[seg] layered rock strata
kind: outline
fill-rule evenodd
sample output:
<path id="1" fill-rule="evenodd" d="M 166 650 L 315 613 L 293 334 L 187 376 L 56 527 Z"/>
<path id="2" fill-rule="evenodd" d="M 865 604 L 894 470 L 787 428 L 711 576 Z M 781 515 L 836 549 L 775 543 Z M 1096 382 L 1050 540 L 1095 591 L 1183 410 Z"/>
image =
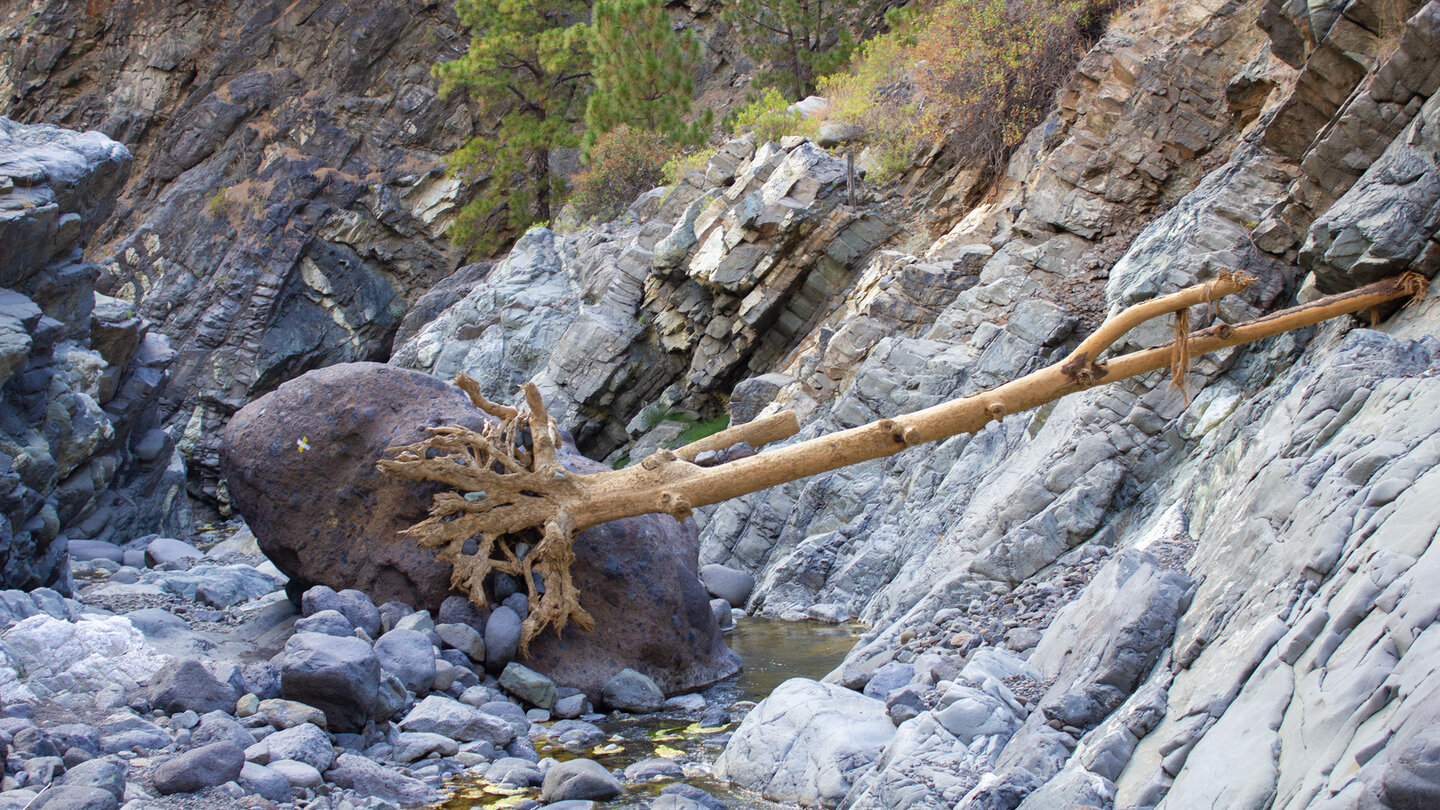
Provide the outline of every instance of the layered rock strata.
<path id="1" fill-rule="evenodd" d="M 7 587 L 30 588 L 47 585 L 69 592 L 68 542 L 126 540 L 147 533 L 186 530 L 189 511 L 184 493 L 185 466 L 168 436 L 159 427 L 157 398 L 174 354 L 166 340 L 128 304 L 96 293 L 97 266 L 84 261 L 80 250 L 108 215 L 132 162 L 125 147 L 98 133 L 78 133 L 47 126 L 25 126 L 0 118 L 0 334 L 0 487 L 4 519 L 0 521 L 0 579 Z"/>

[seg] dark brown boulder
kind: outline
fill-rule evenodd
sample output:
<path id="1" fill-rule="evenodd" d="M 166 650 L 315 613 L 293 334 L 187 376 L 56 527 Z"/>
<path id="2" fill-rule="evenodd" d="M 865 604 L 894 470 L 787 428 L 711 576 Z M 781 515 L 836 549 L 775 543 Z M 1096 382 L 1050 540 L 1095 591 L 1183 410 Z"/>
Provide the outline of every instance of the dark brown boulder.
<path id="1" fill-rule="evenodd" d="M 393 478 L 377 471 L 374 464 L 385 448 L 420 440 L 427 425 L 460 424 L 478 429 L 486 418 L 461 391 L 429 375 L 374 363 L 353 363 L 309 372 L 245 407 L 233 417 L 223 437 L 221 466 L 234 502 L 267 554 L 292 580 L 292 594 L 315 584 L 364 590 L 377 604 L 395 600 L 434 610 L 450 595 L 450 566 L 398 533 L 424 517 L 435 488 Z M 738 672 L 740 661 L 726 646 L 710 610 L 708 594 L 696 577 L 698 541 L 693 527 L 661 514 L 615 522 L 582 532 L 576 540 L 573 576 L 597 625 L 591 634 L 571 626 L 559 639 L 549 631 L 533 642 L 528 666 L 597 697 L 608 678 L 628 666 L 652 677 L 668 694 L 697 688 Z M 603 467 L 572 453 L 561 458 L 570 469 L 592 471 Z"/>

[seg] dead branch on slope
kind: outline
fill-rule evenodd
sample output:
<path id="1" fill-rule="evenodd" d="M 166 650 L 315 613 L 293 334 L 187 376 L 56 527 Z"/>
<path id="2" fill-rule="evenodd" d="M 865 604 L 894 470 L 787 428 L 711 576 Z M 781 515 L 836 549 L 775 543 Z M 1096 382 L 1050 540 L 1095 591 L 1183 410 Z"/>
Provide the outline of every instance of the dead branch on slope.
<path id="1" fill-rule="evenodd" d="M 478 605 L 486 604 L 482 580 L 493 570 L 515 576 L 528 588 L 530 611 L 523 628 L 521 653 L 547 626 L 559 633 L 571 620 L 586 631 L 594 628 L 570 576 L 576 533 L 615 519 L 662 512 L 683 521 L 695 508 L 961 434 L 1087 388 L 1170 366 L 1181 386 L 1190 358 L 1424 293 L 1428 282 L 1415 272 L 1238 324 L 1221 323 L 1188 333 L 1188 310 L 1246 289 L 1255 279 L 1241 274 L 1223 274 L 1212 281 L 1129 307 L 1108 319 L 1061 362 L 995 388 L 901 416 L 830 434 L 704 469 L 692 463 L 698 453 L 746 442 L 757 447 L 793 436 L 799 429 L 793 413 L 788 411 L 731 428 L 674 451 L 662 450 L 627 468 L 591 474 L 567 472 L 556 459 L 558 433 L 534 384 L 524 384 L 524 411 L 488 402 L 472 379 L 460 374 L 456 381 L 477 406 L 498 419 L 479 433 L 459 426 L 432 428 L 425 441 L 390 449 L 378 465 L 382 471 L 411 480 L 442 483 L 455 490 L 435 495 L 429 517 L 406 532 L 454 567 L 452 583 Z M 1099 356 L 1130 330 L 1146 320 L 1174 313 L 1177 317 L 1176 342 L 1106 360 Z M 533 575 L 544 581 L 542 594 Z"/>

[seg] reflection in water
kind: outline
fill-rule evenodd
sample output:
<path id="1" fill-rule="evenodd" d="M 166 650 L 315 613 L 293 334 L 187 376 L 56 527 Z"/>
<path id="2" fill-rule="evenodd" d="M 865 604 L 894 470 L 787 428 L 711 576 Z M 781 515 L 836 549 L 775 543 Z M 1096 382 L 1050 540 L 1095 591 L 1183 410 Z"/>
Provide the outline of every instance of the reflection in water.
<path id="1" fill-rule="evenodd" d="M 656 757 L 671 759 L 684 767 L 686 782 L 709 792 L 734 810 L 767 810 L 780 807 L 749 792 L 717 782 L 710 775 L 711 765 L 739 722 L 720 728 L 702 728 L 692 718 L 672 711 L 640 716 L 613 715 L 595 724 L 608 734 L 608 739 L 587 750 L 571 751 L 551 745 L 545 738 L 535 740 L 540 754 L 564 760 L 581 756 L 595 760 L 608 769 L 622 769 L 638 761 Z M 742 674 L 711 687 L 703 693 L 710 705 L 728 707 L 739 701 L 758 701 L 791 677 L 821 678 L 839 664 L 863 628 L 857 625 L 829 625 L 810 622 L 788 622 L 759 618 L 744 618 L 727 641 L 745 662 Z M 487 784 L 482 778 L 475 777 L 455 782 L 456 794 L 438 810 L 500 810 L 528 799 L 538 799 L 539 789 L 520 791 Z M 667 782 L 630 786 L 624 796 L 598 805 L 606 810 L 645 807 Z"/>

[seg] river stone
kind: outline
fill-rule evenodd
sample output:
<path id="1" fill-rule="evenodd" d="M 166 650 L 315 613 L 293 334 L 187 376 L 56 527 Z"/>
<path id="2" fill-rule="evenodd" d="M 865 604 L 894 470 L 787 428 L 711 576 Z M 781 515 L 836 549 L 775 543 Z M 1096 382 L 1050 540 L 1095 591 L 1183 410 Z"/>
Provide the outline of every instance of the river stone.
<path id="1" fill-rule="evenodd" d="M 326 609 L 297 620 L 294 624 L 294 631 L 299 632 L 312 632 L 335 636 L 354 636 L 355 627 L 343 614 L 336 610 Z"/>
<path id="2" fill-rule="evenodd" d="M 464 742 L 483 740 L 497 746 L 503 746 L 515 736 L 510 724 L 473 707 L 439 695 L 430 695 L 415 706 L 398 724 L 402 731 L 435 733 Z"/>
<path id="3" fill-rule="evenodd" d="M 119 802 L 110 792 L 96 787 L 60 785 L 46 790 L 33 801 L 22 805 L 25 810 L 114 810 L 119 806 Z"/>
<path id="4" fill-rule="evenodd" d="M 239 776 L 245 761 L 244 751 L 232 743 L 220 742 L 187 751 L 155 767 L 153 778 L 155 790 L 164 795 L 179 793 L 189 793 L 226 783 L 235 779 Z"/>
<path id="5" fill-rule="evenodd" d="M 376 797 L 385 801 L 405 805 L 437 802 L 445 798 L 443 794 L 422 782 L 361 756 L 347 753 L 339 755 L 334 767 L 325 773 L 325 780 L 365 796 Z"/>
<path id="6" fill-rule="evenodd" d="M 474 627 L 468 624 L 455 623 L 437 624 L 435 631 L 446 645 L 465 654 L 473 662 L 483 664 L 486 659 L 484 638 Z"/>
<path id="7" fill-rule="evenodd" d="M 557 691 L 554 681 L 520 664 L 512 662 L 506 666 L 500 677 L 500 684 L 506 691 L 533 706 L 548 710 L 554 706 L 557 698 Z"/>
<path id="8" fill-rule="evenodd" d="M 200 661 L 193 659 L 174 659 L 161 668 L 152 678 L 148 690 L 148 699 L 154 708 L 171 715 L 190 710 L 203 713 L 214 711 L 233 711 L 239 695 L 231 685 L 220 683 Z"/>
<path id="9" fill-rule="evenodd" d="M 307 723 L 276 732 L 265 738 L 263 742 L 271 760 L 291 760 L 305 763 L 323 772 L 333 763 L 335 754 L 328 734 L 314 725 Z"/>
<path id="10" fill-rule="evenodd" d="M 748 599 L 755 586 L 755 580 L 753 576 L 745 572 L 717 564 L 710 564 L 700 568 L 700 577 L 710 595 L 717 598 L 725 599 L 732 606 L 743 607 Z"/>
<path id="11" fill-rule="evenodd" d="M 835 804 L 845 796 L 856 776 L 877 759 L 896 731 L 884 703 L 837 685 L 796 678 L 784 682 L 747 715 L 715 764 L 716 775 L 762 793 L 766 799 L 810 805 Z"/>
<path id="12" fill-rule="evenodd" d="M 351 733 L 363 731 L 374 707 L 380 681 L 380 667 L 378 659 L 370 646 L 357 638 L 344 638 L 312 633 L 298 633 L 287 641 L 281 662 L 281 688 L 283 697 L 313 706 L 324 712 L 328 729 L 337 733 Z"/>
<path id="13" fill-rule="evenodd" d="M 494 611 L 486 624 L 484 642 L 486 652 L 485 665 L 486 669 L 493 674 L 499 674 L 516 656 L 522 632 L 522 621 L 517 613 L 509 607 L 503 606 Z"/>
<path id="14" fill-rule="evenodd" d="M 292 785 L 285 776 L 263 765 L 247 761 L 243 766 L 239 778 L 241 785 L 250 791 L 272 802 L 287 802 L 292 796 Z"/>
<path id="15" fill-rule="evenodd" d="M 598 763 L 587 759 L 576 759 L 554 764 L 545 775 L 542 786 L 541 800 L 547 803 L 571 800 L 595 800 L 602 801 L 620 795 L 623 791 L 623 786 L 611 773 Z"/>
<path id="16" fill-rule="evenodd" d="M 632 669 L 627 669 L 621 671 L 608 680 L 602 691 L 602 699 L 605 705 L 613 709 L 638 713 L 648 713 L 657 711 L 664 706 L 665 696 L 652 679 Z"/>
<path id="17" fill-rule="evenodd" d="M 383 634 L 375 643 L 374 649 L 383 670 L 395 675 L 407 690 L 419 697 L 427 695 L 435 685 L 437 669 L 433 646 L 428 635 L 417 631 L 397 629 Z"/>
<path id="18" fill-rule="evenodd" d="M 222 437 L 222 467 L 235 503 L 264 551 L 289 578 L 292 594 L 316 584 L 361 589 L 377 602 L 396 600 L 434 611 L 450 595 L 450 567 L 400 532 L 424 518 L 437 487 L 412 483 L 377 472 L 375 462 L 388 447 L 421 441 L 426 426 L 460 424 L 478 430 L 488 419 L 460 390 L 426 374 L 373 363 L 351 363 L 311 371 L 246 406 L 232 418 Z M 578 535 L 572 574 L 584 608 L 594 616 L 597 631 L 589 634 L 571 625 L 560 636 L 547 632 L 532 641 L 526 665 L 560 683 L 576 686 L 594 699 L 612 674 L 629 666 L 650 676 L 667 692 L 693 691 L 739 671 L 740 659 L 726 647 L 709 607 L 709 597 L 697 578 L 698 542 L 692 523 L 682 524 L 665 515 L 650 515 L 603 524 Z M 597 472 L 608 468 L 567 451 L 561 462 L 576 472 Z"/>
<path id="19" fill-rule="evenodd" d="M 275 698 L 258 701 L 256 712 L 263 716 L 268 724 L 279 729 L 285 729 L 306 723 L 310 723 L 326 729 L 326 720 L 324 712 L 314 707 L 297 701 Z"/>
<path id="20" fill-rule="evenodd" d="M 63 780 L 65 786 L 92 788 L 98 788 L 109 792 L 117 801 L 123 797 L 125 788 L 125 764 L 109 759 L 93 759 L 68 768 Z"/>

